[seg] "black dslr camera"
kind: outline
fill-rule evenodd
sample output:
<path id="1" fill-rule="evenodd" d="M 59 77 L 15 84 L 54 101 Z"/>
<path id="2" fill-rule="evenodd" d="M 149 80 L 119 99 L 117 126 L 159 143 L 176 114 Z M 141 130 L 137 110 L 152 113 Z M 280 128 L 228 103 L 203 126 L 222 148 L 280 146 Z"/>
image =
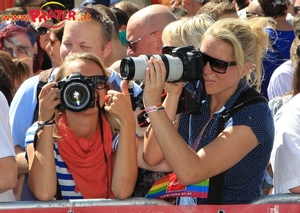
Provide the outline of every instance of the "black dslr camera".
<path id="1" fill-rule="evenodd" d="M 89 77 L 83 76 L 79 73 L 72 73 L 72 74 L 68 76 L 60 81 L 56 83 L 55 87 L 60 88 L 61 90 L 60 96 L 61 100 L 61 104 L 59 104 L 56 108 L 60 110 L 65 109 L 67 109 L 71 111 L 78 112 L 85 110 L 88 108 L 93 108 L 95 105 L 95 93 L 94 91 L 97 85 L 94 83 L 93 78 Z"/>
<path id="2" fill-rule="evenodd" d="M 182 47 L 174 48 L 170 54 L 150 55 L 141 55 L 138 57 L 127 57 L 121 60 L 120 71 L 122 77 L 127 80 L 134 80 L 144 82 L 145 78 L 145 72 L 147 67 L 148 67 L 147 63 L 151 56 L 152 56 L 163 61 L 167 70 L 166 81 L 171 82 L 181 81 L 185 81 L 194 82 L 200 80 L 203 88 L 204 83 L 203 72 L 203 60 L 201 52 L 192 46 L 184 46 Z M 200 110 L 201 102 L 200 98 L 196 94 L 206 92 L 204 91 L 197 92 L 196 85 L 192 92 L 192 90 L 186 87 L 183 88 L 182 93 L 179 100 L 177 109 L 177 113 L 186 112 L 186 113 L 196 115 L 201 113 Z M 148 126 L 150 122 L 148 118 L 148 114 L 143 110 L 137 115 L 137 119 L 140 127 L 144 127 Z M 138 97 L 133 100 L 133 106 L 137 107 L 138 106 L 142 109 L 143 104 L 142 101 L 142 93 Z M 161 97 L 163 101 L 167 93 L 164 93 Z"/>
<path id="3" fill-rule="evenodd" d="M 151 56 L 152 56 L 163 61 L 167 70 L 166 81 L 170 82 L 181 81 L 192 81 L 199 80 L 203 79 L 203 64 L 202 55 L 200 51 L 192 47 L 194 46 L 184 46 L 173 49 L 171 55 L 166 54 L 154 55 L 141 55 L 137 57 L 127 57 L 122 60 L 120 66 L 120 72 L 123 79 L 130 80 L 135 80 L 139 81 L 144 82 L 146 68 L 148 67 L 147 63 Z"/>

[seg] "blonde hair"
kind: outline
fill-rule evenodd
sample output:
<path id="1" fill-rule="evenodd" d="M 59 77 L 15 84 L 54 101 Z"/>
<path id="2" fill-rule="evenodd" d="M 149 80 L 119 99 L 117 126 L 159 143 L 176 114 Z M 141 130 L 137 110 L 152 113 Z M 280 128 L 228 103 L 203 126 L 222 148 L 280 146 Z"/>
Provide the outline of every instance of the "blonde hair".
<path id="1" fill-rule="evenodd" d="M 222 16 L 231 14 L 235 14 L 237 15 L 236 9 L 231 2 L 222 0 L 209 0 L 205 5 L 201 7 L 197 13 L 198 14 L 205 14 L 209 15 L 215 20 L 219 20 Z"/>
<path id="2" fill-rule="evenodd" d="M 246 78 L 250 85 L 255 87 L 260 92 L 260 88 L 262 79 L 262 60 L 268 48 L 269 44 L 269 38 L 267 33 L 263 28 L 267 26 L 273 21 L 268 18 L 262 17 L 258 17 L 247 20 L 244 20 L 232 18 L 228 18 L 219 20 L 211 27 L 205 32 L 202 38 L 203 39 L 207 36 L 213 37 L 213 38 L 227 43 L 233 48 L 231 53 L 234 57 L 238 67 L 241 70 L 245 69 L 245 62 L 252 62 L 253 64 L 251 71 L 247 73 Z"/>
<path id="3" fill-rule="evenodd" d="M 169 40 L 173 42 L 178 46 L 184 46 L 191 45 L 195 47 L 193 48 L 199 48 L 201 38 L 204 33 L 215 21 L 210 16 L 205 14 L 200 14 L 202 15 L 197 15 L 195 16 L 182 19 L 172 22 L 165 27 L 162 34 L 162 41 Z"/>
<path id="4" fill-rule="evenodd" d="M 66 77 L 65 71 L 68 67 L 71 62 L 76 61 L 84 61 L 93 62 L 97 64 L 102 70 L 103 71 L 103 75 L 108 76 L 106 69 L 103 62 L 96 56 L 90 53 L 71 53 L 65 58 L 56 75 L 55 81 L 59 81 Z M 110 124 L 113 134 L 119 132 L 120 128 L 120 123 L 118 119 L 104 110 L 102 112 L 107 119 Z M 108 83 L 106 87 L 107 91 L 111 89 L 111 85 Z M 59 120 L 57 116 L 56 121 Z M 59 116 L 60 116 L 62 112 L 58 115 Z M 102 109 L 97 109 L 100 110 Z"/>

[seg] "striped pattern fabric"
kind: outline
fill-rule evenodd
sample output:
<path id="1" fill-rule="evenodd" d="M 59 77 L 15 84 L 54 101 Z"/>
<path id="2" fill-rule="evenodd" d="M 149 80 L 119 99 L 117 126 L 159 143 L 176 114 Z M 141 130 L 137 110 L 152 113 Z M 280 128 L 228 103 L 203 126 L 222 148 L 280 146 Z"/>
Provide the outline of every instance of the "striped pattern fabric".
<path id="1" fill-rule="evenodd" d="M 72 176 L 68 170 L 67 166 L 59 154 L 58 150 L 57 141 L 54 141 L 54 153 L 55 161 L 57 176 L 63 200 L 74 199 L 83 199 L 83 197 L 80 192 L 75 191 L 75 183 Z M 112 147 L 115 152 L 116 152 L 118 144 L 119 136 L 118 134 L 113 136 Z"/>

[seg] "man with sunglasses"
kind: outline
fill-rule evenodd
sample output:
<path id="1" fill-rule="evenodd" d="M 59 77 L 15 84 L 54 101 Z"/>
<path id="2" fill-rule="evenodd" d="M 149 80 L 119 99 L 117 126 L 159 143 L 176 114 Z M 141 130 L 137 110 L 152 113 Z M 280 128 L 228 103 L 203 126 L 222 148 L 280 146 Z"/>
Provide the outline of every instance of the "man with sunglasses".
<path id="1" fill-rule="evenodd" d="M 161 48 L 163 45 L 161 38 L 162 32 L 165 26 L 170 23 L 176 20 L 175 16 L 173 15 L 167 7 L 160 5 L 150 5 L 140 10 L 132 15 L 128 21 L 126 37 L 128 46 L 127 51 L 127 56 L 135 57 L 144 54 L 161 54 Z"/>
<path id="2" fill-rule="evenodd" d="M 113 46 L 112 39 L 113 25 L 111 21 L 99 11 L 92 8 L 84 7 L 75 8 L 77 14 L 90 14 L 92 21 L 88 22 L 70 21 L 65 22 L 64 32 L 60 52 L 62 59 L 64 59 L 69 53 L 78 52 L 89 52 L 99 57 L 103 62 L 110 54 Z M 15 96 L 12 102 L 10 110 L 10 121 L 12 128 L 12 133 L 15 145 L 17 156 L 17 161 L 20 169 L 22 169 L 22 174 L 28 173 L 28 164 L 24 156 L 24 145 L 26 132 L 34 120 L 35 109 L 37 104 L 37 85 L 39 80 L 39 76 L 32 77 L 23 83 Z M 121 91 L 120 85 L 121 83 L 121 79 L 117 72 L 111 70 L 107 70 L 111 77 L 109 79 L 113 89 Z M 27 186 L 22 196 L 22 200 L 30 200 L 35 199 L 32 193 Z M 133 94 L 136 96 L 142 91 L 136 84 L 133 85 Z M 55 80 L 55 75 L 58 69 L 56 68 L 49 77 L 48 82 Z M 86 33 L 91 31 L 92 28 L 93 33 Z"/>

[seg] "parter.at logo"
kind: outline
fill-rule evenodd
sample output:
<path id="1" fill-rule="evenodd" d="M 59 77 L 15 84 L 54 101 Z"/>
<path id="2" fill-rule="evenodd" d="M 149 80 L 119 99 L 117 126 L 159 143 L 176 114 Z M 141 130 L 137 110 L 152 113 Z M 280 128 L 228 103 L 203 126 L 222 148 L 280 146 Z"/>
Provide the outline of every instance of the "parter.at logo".
<path id="1" fill-rule="evenodd" d="M 77 14 L 76 11 L 66 9 L 66 7 L 62 4 L 58 2 L 52 1 L 48 2 L 47 2 L 41 6 L 40 10 L 32 10 L 28 13 L 30 14 L 15 15 L 11 15 L 9 14 L 5 15 L 1 15 L 1 16 L 2 21 L 16 21 L 20 20 L 22 21 L 39 22 L 43 22 L 52 19 L 56 20 L 57 23 L 65 20 L 80 21 L 91 21 L 90 14 Z M 55 8 L 48 10 L 43 10 L 48 6 L 52 6 L 49 8 Z M 55 26 L 48 26 L 48 28 L 52 28 Z M 60 26 L 56 26 L 54 27 L 58 27 Z"/>

